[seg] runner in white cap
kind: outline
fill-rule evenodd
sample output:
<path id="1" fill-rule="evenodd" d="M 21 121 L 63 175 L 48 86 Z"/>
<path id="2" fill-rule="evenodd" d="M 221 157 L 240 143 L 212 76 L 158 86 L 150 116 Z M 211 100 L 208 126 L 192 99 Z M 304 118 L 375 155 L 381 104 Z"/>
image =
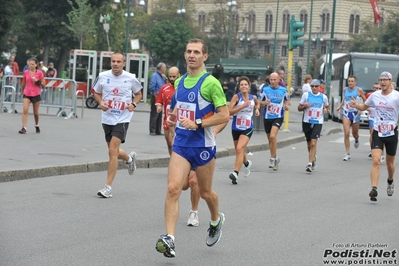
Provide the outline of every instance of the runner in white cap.
<path id="1" fill-rule="evenodd" d="M 370 172 L 372 189 L 369 194 L 371 201 L 377 201 L 377 189 L 380 172 L 380 159 L 385 145 L 386 153 L 386 162 L 388 173 L 388 179 L 387 192 L 388 196 L 392 196 L 394 192 L 394 187 L 393 178 L 395 170 L 395 166 L 394 162 L 398 143 L 398 128 L 399 106 L 399 92 L 392 89 L 392 77 L 391 73 L 385 71 L 380 74 L 379 81 L 381 89 L 373 93 L 363 104 L 357 103 L 355 99 L 350 102 L 350 106 L 361 111 L 365 110 L 372 106 L 375 106 L 374 130 L 372 137 L 372 168 Z"/>

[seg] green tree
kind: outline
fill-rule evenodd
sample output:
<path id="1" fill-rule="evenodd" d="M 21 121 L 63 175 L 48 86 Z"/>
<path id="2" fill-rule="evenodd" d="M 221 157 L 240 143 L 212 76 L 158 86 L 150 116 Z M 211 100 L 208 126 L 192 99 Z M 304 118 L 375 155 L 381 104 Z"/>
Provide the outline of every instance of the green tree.
<path id="1" fill-rule="evenodd" d="M 155 24 L 148 33 L 147 39 L 148 41 L 150 51 L 153 57 L 157 60 L 163 60 L 170 64 L 176 64 L 179 60 L 183 59 L 185 48 L 187 41 L 193 37 L 193 35 L 190 28 L 179 20 L 174 21 L 166 20 L 164 21 L 160 21 Z"/>
<path id="2" fill-rule="evenodd" d="M 379 48 L 381 44 L 381 52 L 386 53 L 395 54 L 399 52 L 398 45 L 399 41 L 399 37 L 397 33 L 397 29 L 399 28 L 399 12 L 387 11 L 387 15 L 385 20 L 381 27 L 369 21 L 361 21 L 361 34 L 353 34 L 352 38 L 349 42 L 349 52 L 379 52 Z"/>
<path id="3" fill-rule="evenodd" d="M 77 6 L 76 8 L 74 4 L 71 0 L 66 0 L 70 5 L 72 9 L 67 15 L 69 21 L 69 25 L 64 22 L 62 24 L 73 33 L 74 37 L 78 40 L 80 45 L 80 49 L 82 49 L 83 43 L 87 36 L 95 32 L 96 24 L 95 25 L 92 9 L 90 3 L 88 3 L 88 0 L 75 0 Z"/>

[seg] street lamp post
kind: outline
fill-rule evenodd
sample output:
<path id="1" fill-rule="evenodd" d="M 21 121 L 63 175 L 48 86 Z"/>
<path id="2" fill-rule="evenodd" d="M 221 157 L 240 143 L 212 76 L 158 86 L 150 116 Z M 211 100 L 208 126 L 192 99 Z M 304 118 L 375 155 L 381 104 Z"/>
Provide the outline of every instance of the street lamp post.
<path id="1" fill-rule="evenodd" d="M 309 29 L 308 45 L 307 58 L 307 66 L 306 73 L 309 74 L 310 70 L 310 47 L 311 43 L 312 27 L 313 9 L 313 0 L 311 0 L 310 18 Z"/>
<path id="2" fill-rule="evenodd" d="M 332 20 L 331 23 L 332 27 L 331 28 L 330 42 L 329 49 L 329 55 L 326 82 L 326 94 L 329 100 L 331 99 L 330 94 L 331 79 L 332 69 L 332 55 L 334 47 L 334 38 L 335 20 L 336 4 L 336 0 L 333 0 Z M 323 118 L 327 121 L 328 119 L 328 114 Z"/>
<path id="3" fill-rule="evenodd" d="M 249 18 L 247 16 L 247 22 L 244 29 L 243 34 L 244 32 L 244 36 L 240 38 L 240 41 L 243 41 L 243 45 L 244 51 L 243 57 L 245 60 L 246 56 L 246 51 L 247 45 L 247 41 L 250 41 L 250 38 L 248 36 L 248 32 L 247 28 L 248 26 L 248 22 Z"/>
<path id="4" fill-rule="evenodd" d="M 232 8 L 237 5 L 236 1 L 229 1 L 227 4 L 227 5 L 229 8 L 229 19 L 228 36 L 228 40 L 227 53 L 227 57 L 230 58 L 231 51 L 230 50 L 231 40 L 232 22 Z"/>
<path id="5" fill-rule="evenodd" d="M 182 17 L 186 12 L 186 11 L 184 7 L 184 0 L 180 0 L 179 10 L 178 8 L 177 13 L 178 14 Z"/>
<path id="6" fill-rule="evenodd" d="M 382 35 L 383 31 L 384 15 L 384 10 L 386 9 L 382 8 L 381 9 L 381 17 L 379 23 L 379 53 L 381 53 L 382 49 Z"/>
<path id="7" fill-rule="evenodd" d="M 110 26 L 108 22 L 110 21 L 110 16 L 108 15 L 104 15 L 104 16 L 100 14 L 100 23 L 103 23 L 103 27 L 106 33 L 107 43 L 108 47 L 108 51 L 112 51 L 111 50 L 109 38 L 109 32 Z"/>
<path id="8" fill-rule="evenodd" d="M 319 52 L 320 52 L 321 47 L 319 46 L 321 46 L 321 42 L 323 42 L 323 38 L 319 36 L 321 36 L 321 34 L 320 27 L 317 27 L 318 30 L 316 34 L 316 38 L 312 38 L 312 41 L 315 42 L 316 42 L 316 51 Z"/>
<path id="9" fill-rule="evenodd" d="M 277 27 L 278 21 L 279 5 L 279 0 L 277 2 L 277 8 L 275 24 L 274 40 L 273 51 L 273 58 L 272 67 L 274 71 L 276 68 L 276 59 L 277 43 Z"/>
<path id="10" fill-rule="evenodd" d="M 130 17 L 132 17 L 134 16 L 133 12 L 130 11 L 131 7 L 131 0 L 126 0 L 127 8 L 127 13 L 125 13 L 126 18 L 127 16 L 126 25 L 126 31 L 125 46 L 124 50 L 125 54 L 127 54 L 129 50 L 129 44 L 130 26 Z M 138 5 L 140 6 L 144 6 L 145 4 L 144 0 L 140 0 Z M 115 3 L 120 3 L 120 0 L 114 0 Z"/>

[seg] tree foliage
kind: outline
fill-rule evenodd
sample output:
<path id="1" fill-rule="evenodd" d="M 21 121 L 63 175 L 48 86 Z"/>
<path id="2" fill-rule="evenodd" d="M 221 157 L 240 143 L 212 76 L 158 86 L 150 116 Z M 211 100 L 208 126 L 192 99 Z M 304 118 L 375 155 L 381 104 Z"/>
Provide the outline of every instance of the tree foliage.
<path id="1" fill-rule="evenodd" d="M 87 36 L 95 32 L 96 24 L 95 26 L 94 20 L 93 13 L 90 5 L 87 0 L 75 0 L 77 7 L 75 7 L 71 0 L 66 0 L 70 5 L 72 9 L 67 15 L 69 20 L 69 24 L 63 22 L 62 24 L 68 28 L 73 34 L 75 38 L 79 41 L 80 45 L 80 49 L 82 49 L 83 42 Z"/>
<path id="2" fill-rule="evenodd" d="M 395 54 L 399 52 L 398 44 L 399 42 L 399 37 L 397 33 L 397 29 L 399 28 L 399 12 L 387 11 L 387 18 L 385 22 L 380 26 L 368 21 L 361 21 L 361 33 L 352 35 L 352 38 L 349 43 L 349 52 L 379 52 L 381 45 L 381 52 L 384 53 Z"/>
<path id="3" fill-rule="evenodd" d="M 176 64 L 176 62 L 182 59 L 187 41 L 193 37 L 192 33 L 190 28 L 180 20 L 172 21 L 167 20 L 163 21 L 160 21 L 155 24 L 148 33 L 147 39 L 152 56 L 156 59 L 163 60 L 170 64 Z"/>

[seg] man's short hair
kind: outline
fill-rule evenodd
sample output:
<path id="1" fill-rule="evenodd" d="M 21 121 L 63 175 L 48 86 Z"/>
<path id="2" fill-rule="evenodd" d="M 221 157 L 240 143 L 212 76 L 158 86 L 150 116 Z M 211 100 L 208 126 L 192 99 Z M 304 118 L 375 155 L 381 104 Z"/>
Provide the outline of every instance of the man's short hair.
<path id="1" fill-rule="evenodd" d="M 159 63 L 158 63 L 156 68 L 158 69 L 156 70 L 159 70 L 165 66 L 166 66 L 165 63 L 161 62 Z"/>

